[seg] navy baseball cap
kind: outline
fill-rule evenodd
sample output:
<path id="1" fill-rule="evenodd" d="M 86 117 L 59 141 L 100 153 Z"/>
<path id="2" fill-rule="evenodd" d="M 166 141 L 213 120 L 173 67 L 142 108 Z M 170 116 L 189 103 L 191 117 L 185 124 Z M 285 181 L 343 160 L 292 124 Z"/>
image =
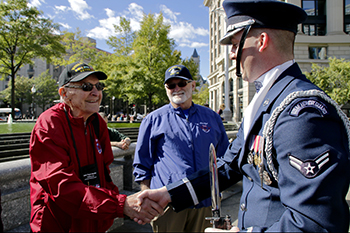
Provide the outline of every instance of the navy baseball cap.
<path id="1" fill-rule="evenodd" d="M 288 30 L 297 33 L 297 25 L 307 20 L 307 14 L 303 9 L 293 4 L 287 3 L 277 0 L 225 0 L 223 3 L 223 7 L 226 13 L 227 19 L 227 24 L 226 33 L 223 38 L 220 39 L 219 43 L 223 45 L 227 45 L 231 44 L 231 37 L 246 27 L 246 26 L 251 24 L 253 28 L 266 28 Z"/>
<path id="2" fill-rule="evenodd" d="M 167 69 L 165 73 L 165 78 L 164 85 L 169 79 L 174 78 L 180 78 L 186 80 L 193 80 L 193 79 L 189 71 L 185 66 L 181 65 L 174 65 Z"/>
<path id="3" fill-rule="evenodd" d="M 60 75 L 59 78 L 59 87 L 61 87 L 68 83 L 73 82 L 77 82 L 82 80 L 92 74 L 95 74 L 99 80 L 103 80 L 107 79 L 107 75 L 104 72 L 100 71 L 95 71 L 92 67 L 87 64 L 79 62 L 77 62 L 67 65 Z"/>

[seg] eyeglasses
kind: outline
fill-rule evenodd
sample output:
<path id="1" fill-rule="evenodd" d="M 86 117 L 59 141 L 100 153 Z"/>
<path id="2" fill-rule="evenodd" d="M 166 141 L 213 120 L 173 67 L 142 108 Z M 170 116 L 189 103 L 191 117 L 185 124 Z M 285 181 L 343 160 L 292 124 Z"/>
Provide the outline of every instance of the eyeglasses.
<path id="1" fill-rule="evenodd" d="M 190 80 L 186 81 L 180 81 L 179 83 L 175 83 L 165 84 L 166 87 L 171 90 L 172 89 L 176 88 L 176 86 L 180 87 L 181 88 L 187 86 L 188 83 L 193 82 Z"/>
<path id="2" fill-rule="evenodd" d="M 88 83 L 84 83 L 81 85 L 80 86 L 76 85 L 70 85 L 64 86 L 70 88 L 82 89 L 84 91 L 89 92 L 87 91 L 92 91 L 93 87 L 95 86 L 98 91 L 102 91 L 104 89 L 105 85 L 103 83 L 99 82 L 95 84 Z"/>

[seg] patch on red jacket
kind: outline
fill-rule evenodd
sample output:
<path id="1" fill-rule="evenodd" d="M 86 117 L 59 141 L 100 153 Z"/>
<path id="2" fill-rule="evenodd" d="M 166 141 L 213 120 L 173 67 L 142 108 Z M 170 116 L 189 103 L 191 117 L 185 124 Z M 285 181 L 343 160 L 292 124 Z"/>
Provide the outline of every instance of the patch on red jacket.
<path id="1" fill-rule="evenodd" d="M 96 148 L 99 154 L 103 153 L 102 152 L 102 148 L 98 140 L 99 139 L 95 139 L 96 143 Z"/>

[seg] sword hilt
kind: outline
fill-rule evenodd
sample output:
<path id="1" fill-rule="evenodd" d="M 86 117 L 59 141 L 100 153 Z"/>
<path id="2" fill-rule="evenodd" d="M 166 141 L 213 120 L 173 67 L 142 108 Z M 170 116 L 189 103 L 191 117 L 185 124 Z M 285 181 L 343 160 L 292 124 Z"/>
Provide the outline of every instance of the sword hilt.
<path id="1" fill-rule="evenodd" d="M 204 219 L 209 220 L 210 220 L 210 222 L 213 226 L 213 228 L 223 229 L 226 230 L 230 230 L 232 228 L 232 224 L 230 215 L 226 215 L 225 217 L 217 217 L 219 216 L 207 217 Z"/>

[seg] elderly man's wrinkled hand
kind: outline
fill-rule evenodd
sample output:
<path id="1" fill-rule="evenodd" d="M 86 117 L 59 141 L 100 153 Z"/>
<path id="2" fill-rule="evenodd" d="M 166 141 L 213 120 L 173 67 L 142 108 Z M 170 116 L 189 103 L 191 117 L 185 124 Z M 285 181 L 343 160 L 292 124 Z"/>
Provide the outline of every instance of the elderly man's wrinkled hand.
<path id="1" fill-rule="evenodd" d="M 144 224 L 148 223 L 155 217 L 163 214 L 163 208 L 157 203 L 147 198 L 142 200 L 142 204 L 140 201 L 138 197 L 139 193 L 138 193 L 131 195 L 126 198 L 124 206 L 124 214 L 128 216 L 136 222 L 143 225 Z"/>

